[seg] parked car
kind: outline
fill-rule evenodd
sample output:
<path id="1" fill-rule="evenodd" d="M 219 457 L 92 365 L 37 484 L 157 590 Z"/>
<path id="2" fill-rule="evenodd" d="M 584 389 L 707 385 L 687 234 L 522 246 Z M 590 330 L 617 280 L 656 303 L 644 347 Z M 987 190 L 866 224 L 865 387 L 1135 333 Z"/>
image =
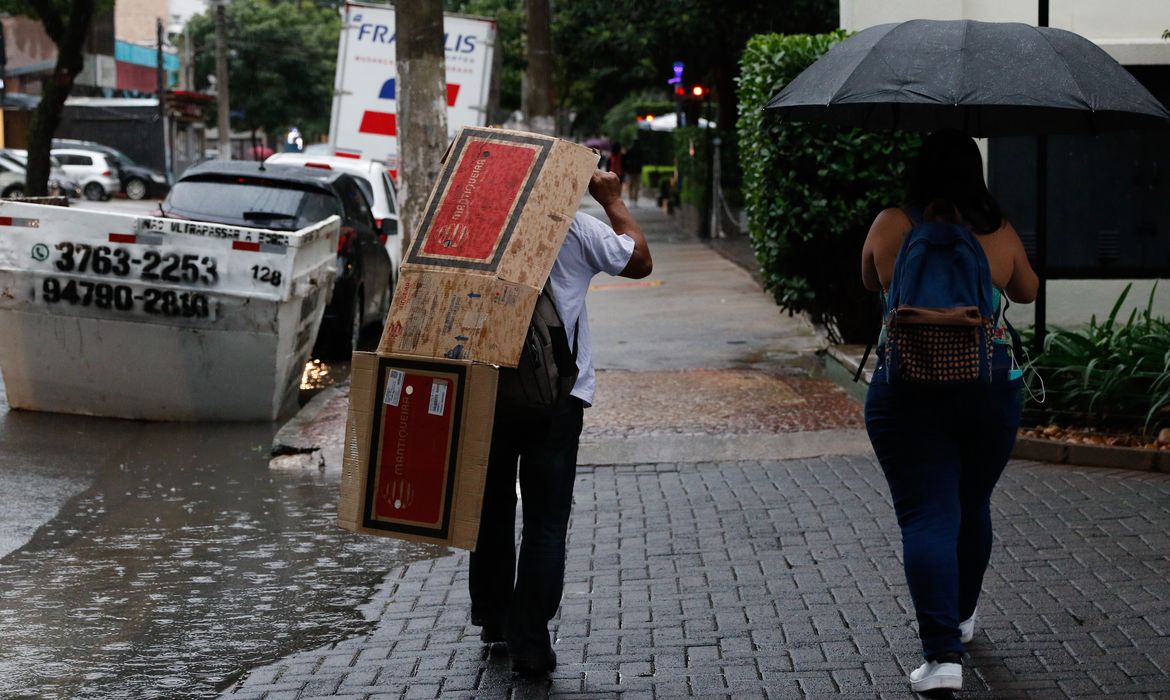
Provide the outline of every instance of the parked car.
<path id="1" fill-rule="evenodd" d="M 0 160 L 0 197 L 4 198 L 19 197 L 24 195 L 25 188 L 24 184 L 25 180 L 25 175 L 24 170 L 15 164 L 7 160 Z"/>
<path id="2" fill-rule="evenodd" d="M 50 174 L 48 182 L 48 194 L 55 196 L 64 196 L 74 199 L 81 197 L 81 189 L 79 183 L 71 177 L 62 169 L 60 161 L 56 157 L 50 156 Z M 27 163 L 28 159 L 27 150 L 23 149 L 0 149 L 0 159 L 17 166 L 21 171 L 27 171 Z"/>
<path id="3" fill-rule="evenodd" d="M 99 152 L 116 159 L 119 167 L 119 191 L 125 194 L 129 199 L 136 200 L 147 198 L 160 198 L 165 196 L 170 186 L 169 180 L 164 174 L 136 162 L 125 153 L 115 148 L 94 142 L 68 139 L 53 139 L 53 148 L 66 148 L 90 150 Z"/>
<path id="4" fill-rule="evenodd" d="M 337 278 L 314 351 L 316 356 L 347 357 L 357 345 L 363 327 L 384 321 L 393 295 L 391 260 L 378 236 L 374 218 L 358 178 L 338 170 L 272 165 L 251 161 L 210 161 L 190 167 L 172 188 L 160 207 L 161 216 L 293 231 L 335 214 L 341 217 L 341 234 L 338 241 Z"/>
<path id="5" fill-rule="evenodd" d="M 120 191 L 119 166 L 116 159 L 103 153 L 86 149 L 64 148 L 53 148 L 51 154 L 59 160 L 65 172 L 80 183 L 83 195 L 91 201 L 108 200 L 112 193 Z"/>
<path id="6" fill-rule="evenodd" d="M 368 159 L 357 159 L 290 152 L 276 154 L 267 159 L 266 163 L 330 170 L 337 170 L 354 175 L 370 203 L 379 236 L 386 246 L 392 262 L 393 280 L 397 280 L 402 254 L 401 240 L 398 236 L 397 190 L 384 165 Z"/>

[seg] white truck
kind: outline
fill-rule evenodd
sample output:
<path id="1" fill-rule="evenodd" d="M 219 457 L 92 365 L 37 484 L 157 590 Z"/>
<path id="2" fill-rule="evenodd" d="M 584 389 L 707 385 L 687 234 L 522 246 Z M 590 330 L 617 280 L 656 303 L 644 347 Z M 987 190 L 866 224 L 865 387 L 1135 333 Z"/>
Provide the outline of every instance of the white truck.
<path id="1" fill-rule="evenodd" d="M 0 367 L 11 408 L 146 420 L 242 421 L 279 419 L 296 408 L 300 381 L 335 280 L 339 218 L 334 216 L 293 233 L 15 202 L 0 202 Z"/>
<path id="2" fill-rule="evenodd" d="M 346 3 L 339 46 L 328 144 L 336 156 L 370 159 L 383 163 L 396 180 L 399 154 L 397 134 L 397 97 L 399 90 L 396 63 L 395 12 L 393 6 L 356 3 Z M 497 25 L 492 19 L 447 13 L 444 17 L 448 136 L 452 137 L 463 126 L 486 126 Z"/>

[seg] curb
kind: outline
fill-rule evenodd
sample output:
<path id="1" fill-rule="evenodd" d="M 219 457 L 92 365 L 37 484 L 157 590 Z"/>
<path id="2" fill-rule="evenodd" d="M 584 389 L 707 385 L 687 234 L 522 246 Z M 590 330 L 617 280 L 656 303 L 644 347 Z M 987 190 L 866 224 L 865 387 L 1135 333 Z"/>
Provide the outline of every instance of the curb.
<path id="1" fill-rule="evenodd" d="M 1017 439 L 1012 455 L 1012 459 L 1033 460 L 1073 466 L 1094 467 L 1165 473 L 1170 473 L 1170 451 L 1139 448 L 1091 445 L 1040 439 L 1020 435 Z M 864 402 L 864 395 L 871 378 L 874 359 L 872 354 L 861 381 L 854 383 L 852 379 L 860 360 L 863 346 L 847 345 L 834 345 L 829 347 L 823 356 L 826 368 L 826 377 L 834 381 L 855 399 Z"/>

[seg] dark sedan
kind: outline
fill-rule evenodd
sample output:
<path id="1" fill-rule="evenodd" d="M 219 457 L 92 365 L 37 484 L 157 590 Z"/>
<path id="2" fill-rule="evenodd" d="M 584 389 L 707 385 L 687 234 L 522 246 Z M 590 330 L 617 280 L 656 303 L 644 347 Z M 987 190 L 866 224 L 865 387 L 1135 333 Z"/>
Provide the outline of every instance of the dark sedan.
<path id="1" fill-rule="evenodd" d="M 263 164 L 250 161 L 209 161 L 189 168 L 173 187 L 161 207 L 162 216 L 290 231 L 296 230 L 336 214 L 342 219 L 338 248 L 338 274 L 331 301 L 328 305 L 314 352 L 316 356 L 346 357 L 355 349 L 363 327 L 383 322 L 393 294 L 390 258 L 380 240 L 368 202 L 354 176 L 337 171 Z"/>

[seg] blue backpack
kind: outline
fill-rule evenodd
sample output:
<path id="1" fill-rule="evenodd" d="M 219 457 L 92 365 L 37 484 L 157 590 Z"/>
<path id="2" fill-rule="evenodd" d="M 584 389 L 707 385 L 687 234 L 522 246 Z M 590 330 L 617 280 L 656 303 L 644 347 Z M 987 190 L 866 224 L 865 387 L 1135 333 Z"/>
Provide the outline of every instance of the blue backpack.
<path id="1" fill-rule="evenodd" d="M 914 226 L 904 239 L 896 259 L 887 299 L 883 309 L 886 338 L 885 359 L 888 382 L 933 385 L 945 385 L 992 381 L 992 346 L 995 308 L 988 260 L 981 246 L 968 229 L 961 225 L 947 221 L 924 222 L 910 213 Z"/>

